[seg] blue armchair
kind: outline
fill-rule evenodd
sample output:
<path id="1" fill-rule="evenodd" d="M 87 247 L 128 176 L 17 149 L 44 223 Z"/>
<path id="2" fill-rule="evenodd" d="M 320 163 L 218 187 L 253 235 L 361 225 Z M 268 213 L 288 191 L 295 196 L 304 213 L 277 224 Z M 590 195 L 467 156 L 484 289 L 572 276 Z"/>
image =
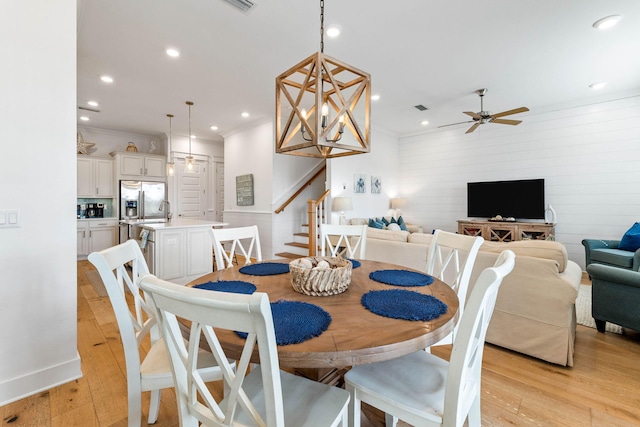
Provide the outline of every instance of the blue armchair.
<path id="1" fill-rule="evenodd" d="M 634 252 L 618 249 L 621 240 L 607 240 L 585 239 L 581 241 L 585 248 L 586 266 L 588 272 L 588 266 L 595 263 L 607 265 L 634 271 L 640 270 L 640 249 Z"/>
<path id="2" fill-rule="evenodd" d="M 634 330 L 640 331 L 640 285 L 640 272 L 599 264 L 593 263 L 586 268 L 592 279 L 592 313 L 598 332 L 605 332 L 606 321 Z"/>

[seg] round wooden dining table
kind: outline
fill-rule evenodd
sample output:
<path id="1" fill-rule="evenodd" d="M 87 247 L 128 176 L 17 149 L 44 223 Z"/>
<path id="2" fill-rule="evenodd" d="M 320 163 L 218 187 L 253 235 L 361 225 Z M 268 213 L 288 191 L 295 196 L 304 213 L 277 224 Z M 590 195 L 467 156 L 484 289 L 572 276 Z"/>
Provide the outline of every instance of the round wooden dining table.
<path id="1" fill-rule="evenodd" d="M 186 286 L 191 286 L 217 280 L 232 281 L 238 280 L 255 284 L 257 292 L 267 293 L 271 302 L 282 300 L 307 302 L 319 306 L 331 315 L 331 324 L 321 335 L 300 343 L 278 346 L 278 359 L 281 367 L 302 368 L 342 368 L 392 359 L 431 346 L 450 333 L 457 321 L 459 303 L 455 292 L 445 283 L 437 279 L 429 285 L 411 287 L 387 285 L 370 279 L 370 273 L 379 270 L 410 270 L 397 265 L 372 261 L 360 260 L 361 265 L 352 270 L 351 281 L 345 292 L 330 296 L 310 296 L 296 292 L 292 287 L 290 273 L 262 276 L 243 274 L 238 267 L 215 271 L 191 282 Z M 381 290 L 401 288 L 436 297 L 447 305 L 447 312 L 430 321 L 411 321 L 386 317 L 373 313 L 361 304 L 362 295 L 373 290 Z M 239 359 L 245 341 L 232 331 L 215 330 L 228 357 Z M 252 362 L 259 363 L 257 349 Z M 287 259 L 269 262 L 288 263 Z"/>

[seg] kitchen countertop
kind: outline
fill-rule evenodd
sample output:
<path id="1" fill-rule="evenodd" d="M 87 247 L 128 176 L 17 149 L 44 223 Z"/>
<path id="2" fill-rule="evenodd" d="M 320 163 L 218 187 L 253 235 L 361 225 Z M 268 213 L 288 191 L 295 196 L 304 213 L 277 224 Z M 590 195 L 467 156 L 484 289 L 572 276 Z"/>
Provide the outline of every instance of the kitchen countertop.
<path id="1" fill-rule="evenodd" d="M 106 217 L 102 218 L 90 217 L 87 217 L 83 218 L 77 218 L 78 221 L 94 221 L 117 220 L 117 218 L 115 217 Z"/>
<path id="2" fill-rule="evenodd" d="M 215 228 L 226 226 L 228 225 L 228 223 L 212 221 L 197 220 L 189 218 L 173 218 L 170 222 L 140 223 L 136 223 L 142 228 L 154 231 L 167 229 L 191 228 L 196 227 L 217 227 Z"/>

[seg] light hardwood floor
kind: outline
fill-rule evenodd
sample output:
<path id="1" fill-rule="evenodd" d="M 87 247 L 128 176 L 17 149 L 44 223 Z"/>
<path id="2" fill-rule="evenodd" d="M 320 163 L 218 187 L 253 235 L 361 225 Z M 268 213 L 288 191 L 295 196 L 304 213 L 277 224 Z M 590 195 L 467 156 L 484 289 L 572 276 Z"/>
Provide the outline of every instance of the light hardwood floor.
<path id="1" fill-rule="evenodd" d="M 578 325 L 575 354 L 575 367 L 569 368 L 554 365 L 491 345 L 485 347 L 482 380 L 482 425 L 487 426 L 621 426 L 640 425 L 640 334 L 619 335 L 608 333 L 602 334 L 593 329 Z M 1 426 L 126 426 L 127 398 L 124 360 L 117 326 L 108 298 L 91 282 L 96 273 L 88 261 L 79 261 L 78 266 L 78 349 L 82 359 L 83 378 L 0 408 Z M 172 390 L 164 390 L 162 396 L 162 402 L 158 421 L 155 425 L 159 427 L 178 425 L 175 397 Z M 447 359 L 450 347 L 443 347 L 432 352 Z M 148 407 L 148 393 L 143 393 L 143 409 L 145 417 Z"/>

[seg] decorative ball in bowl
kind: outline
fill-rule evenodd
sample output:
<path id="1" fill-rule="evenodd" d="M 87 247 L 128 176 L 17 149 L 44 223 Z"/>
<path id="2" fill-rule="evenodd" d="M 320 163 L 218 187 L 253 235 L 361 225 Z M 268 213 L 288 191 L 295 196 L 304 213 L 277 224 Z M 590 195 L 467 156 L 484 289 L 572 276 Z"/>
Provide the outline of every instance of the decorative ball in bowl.
<path id="1" fill-rule="evenodd" d="M 348 287 L 351 279 L 352 263 L 347 259 L 336 257 L 304 257 L 290 262 L 290 271 L 291 283 L 294 290 L 300 293 L 312 296 L 326 296 L 335 295 L 344 292 Z"/>

